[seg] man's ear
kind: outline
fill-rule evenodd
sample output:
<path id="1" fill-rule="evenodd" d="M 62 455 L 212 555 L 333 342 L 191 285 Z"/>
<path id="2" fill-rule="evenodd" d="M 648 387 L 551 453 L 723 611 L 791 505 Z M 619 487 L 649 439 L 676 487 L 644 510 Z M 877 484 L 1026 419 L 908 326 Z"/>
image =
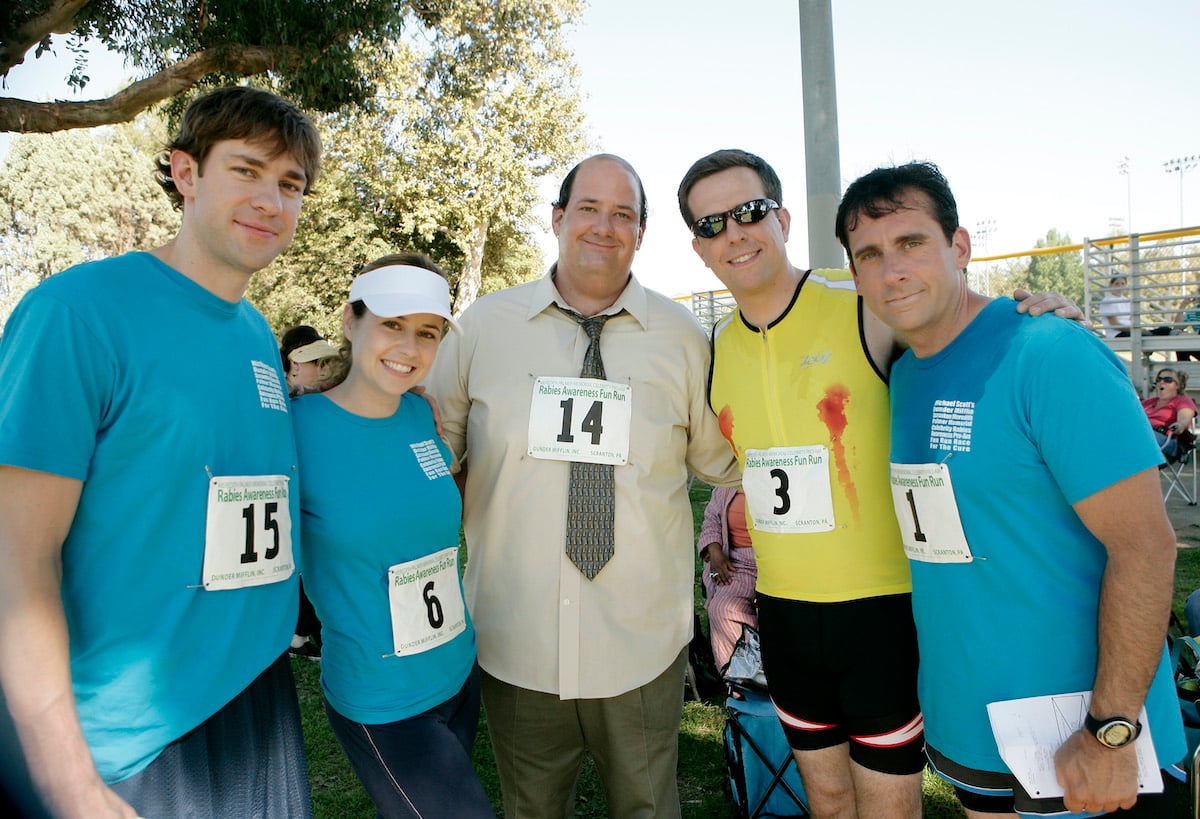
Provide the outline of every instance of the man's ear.
<path id="1" fill-rule="evenodd" d="M 965 271 L 971 258 L 972 251 L 969 232 L 961 226 L 955 230 L 951 240 L 951 245 L 955 254 L 955 261 L 956 269 Z"/>
<path id="2" fill-rule="evenodd" d="M 177 149 L 171 152 L 169 159 L 172 180 L 181 196 L 186 199 L 194 196 L 197 183 L 200 173 L 199 164 L 193 156 L 184 151 Z"/>

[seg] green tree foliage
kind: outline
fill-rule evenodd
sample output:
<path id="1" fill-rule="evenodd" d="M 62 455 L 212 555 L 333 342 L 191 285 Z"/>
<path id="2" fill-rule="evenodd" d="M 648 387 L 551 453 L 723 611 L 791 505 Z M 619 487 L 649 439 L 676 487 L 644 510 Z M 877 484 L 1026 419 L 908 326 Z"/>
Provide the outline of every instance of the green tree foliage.
<path id="1" fill-rule="evenodd" d="M 424 251 L 447 270 L 455 293 L 455 311 L 462 312 L 478 295 L 541 275 L 542 259 L 532 235 L 539 178 L 564 171 L 583 149 L 582 124 L 573 66 L 562 41 L 564 30 L 582 9 L 579 0 L 462 0 L 448 4 L 433 28 L 414 29 L 387 51 L 364 55 L 380 74 L 380 93 L 365 106 L 321 118 L 327 152 L 319 196 L 307 203 L 295 245 L 271 270 L 252 281 L 250 295 L 276 327 L 302 322 L 329 330 L 356 270 L 369 259 L 402 249 Z"/>
<path id="2" fill-rule="evenodd" d="M 146 123 L 93 130 L 19 136 L 13 140 L 5 165 L 0 170 L 0 246 L 3 250 L 5 274 L 0 280 L 0 318 L 5 318 L 21 292 L 51 274 L 77 263 L 162 244 L 178 229 L 178 216 L 156 182 L 152 159 L 163 139 Z"/>
<path id="3" fill-rule="evenodd" d="M 0 97 L 0 131 L 46 132 L 129 121 L 148 107 L 193 88 L 227 84 L 235 79 L 269 72 L 284 94 L 311 110 L 330 111 L 371 98 L 377 77 L 356 55 L 363 49 L 384 46 L 398 38 L 405 27 L 436 23 L 443 13 L 439 7 L 456 5 L 448 0 L 207 0 L 179 3 L 154 0 L 24 0 L 0 5 L 0 77 L 33 53 L 34 59 L 52 46 L 51 34 L 65 34 L 67 48 L 76 54 L 76 64 L 67 81 L 80 90 L 88 83 L 85 42 L 96 41 L 121 54 L 140 79 L 106 100 L 79 102 L 39 102 Z"/>
<path id="4" fill-rule="evenodd" d="M 1008 283 L 1013 287 L 1022 287 L 1035 292 L 1055 291 L 1063 295 L 1082 306 L 1084 302 L 1084 273 L 1082 253 L 1078 251 L 1031 256 L 1022 276 L 1021 265 L 1014 265 L 1009 272 Z M 1044 238 L 1038 240 L 1035 245 L 1036 249 L 1061 247 L 1072 244 L 1069 235 L 1060 233 L 1055 229 L 1050 229 Z M 997 293 L 1001 295 L 1011 295 L 1011 289 Z"/>
<path id="5" fill-rule="evenodd" d="M 528 240 L 530 212 L 537 202 L 535 179 L 564 170 L 581 148 L 582 116 L 574 86 L 574 69 L 562 38 L 564 28 L 582 11 L 581 0 L 465 0 L 448 4 L 428 44 L 417 49 L 423 76 L 412 88 L 417 114 L 404 128 L 404 138 L 421 149 L 403 153 L 406 163 L 397 175 L 405 208 L 396 212 L 399 231 L 412 233 L 417 244 L 447 242 L 453 251 L 443 256 L 458 272 L 455 311 L 460 313 L 483 291 L 483 265 L 487 258 L 491 287 L 528 279 L 542 271 L 531 254 L 496 253 L 515 243 L 497 239 Z"/>
<path id="6" fill-rule="evenodd" d="M 479 294 L 542 274 L 542 258 L 533 236 L 540 178 L 559 174 L 580 157 L 584 141 L 573 67 L 562 34 L 583 8 L 580 0 L 449 0 L 422 3 L 422 14 L 409 13 L 405 35 L 385 44 L 359 43 L 354 66 L 377 85 L 377 92 L 358 104 L 316 117 L 327 150 L 316 192 L 306 200 L 296 238 L 288 252 L 253 278 L 247 294 L 278 331 L 297 323 L 312 324 L 328 334 L 340 330 L 340 310 L 355 272 L 369 259 L 404 249 L 426 252 L 449 272 L 459 312 Z M 55 206 L 38 204 L 36 223 L 84 229 L 67 204 L 85 197 L 69 187 L 87 178 L 82 169 L 59 179 L 48 162 L 43 172 L 16 157 L 16 147 L 1 178 L 14 180 L 13 208 L 29 210 L 34 199 L 53 199 Z M 13 270 L 37 269 L 37 279 L 87 257 L 62 251 L 15 264 Z M 108 153 L 93 160 L 114 175 L 127 168 L 146 168 L 156 148 L 147 146 L 141 159 Z M 118 242 L 76 242 L 102 256 L 123 251 Z M 14 140 L 77 140 L 78 147 L 90 144 L 90 137 L 76 132 Z M 150 199 L 132 198 L 130 208 L 166 208 L 166 198 L 156 191 Z M 23 234 L 15 221 L 4 219 L 4 239 L 15 241 Z M 286 84 L 266 76 L 257 80 L 287 94 Z M 105 186 L 92 186 L 86 195 L 101 195 Z"/>

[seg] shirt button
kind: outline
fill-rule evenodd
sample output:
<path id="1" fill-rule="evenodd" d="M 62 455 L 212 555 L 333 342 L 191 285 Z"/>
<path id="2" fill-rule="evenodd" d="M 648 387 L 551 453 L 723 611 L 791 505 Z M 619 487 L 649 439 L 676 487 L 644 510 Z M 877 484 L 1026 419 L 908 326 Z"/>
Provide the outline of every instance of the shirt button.
<path id="1" fill-rule="evenodd" d="M 568 599 L 563 599 L 563 605 L 566 606 L 570 606 L 572 602 Z"/>

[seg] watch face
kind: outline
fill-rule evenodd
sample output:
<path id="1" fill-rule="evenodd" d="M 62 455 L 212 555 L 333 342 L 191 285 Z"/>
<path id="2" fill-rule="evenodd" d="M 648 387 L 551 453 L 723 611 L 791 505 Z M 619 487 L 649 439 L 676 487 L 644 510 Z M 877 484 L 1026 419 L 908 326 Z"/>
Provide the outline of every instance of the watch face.
<path id="1" fill-rule="evenodd" d="M 1102 743 L 1111 747 L 1121 747 L 1127 744 L 1133 737 L 1133 732 L 1131 728 L 1127 723 L 1121 722 L 1111 722 L 1102 728 L 1098 737 Z"/>

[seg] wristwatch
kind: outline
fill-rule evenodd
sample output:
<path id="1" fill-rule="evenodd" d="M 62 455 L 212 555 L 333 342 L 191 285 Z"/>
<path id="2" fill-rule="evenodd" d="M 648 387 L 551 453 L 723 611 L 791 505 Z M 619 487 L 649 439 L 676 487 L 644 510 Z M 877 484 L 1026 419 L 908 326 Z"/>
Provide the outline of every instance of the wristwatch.
<path id="1" fill-rule="evenodd" d="M 1084 726 L 1088 732 L 1092 733 L 1101 744 L 1109 748 L 1116 749 L 1121 748 L 1133 742 L 1139 735 L 1142 727 L 1140 723 L 1119 716 L 1103 719 L 1097 719 L 1088 712 L 1085 717 Z"/>

